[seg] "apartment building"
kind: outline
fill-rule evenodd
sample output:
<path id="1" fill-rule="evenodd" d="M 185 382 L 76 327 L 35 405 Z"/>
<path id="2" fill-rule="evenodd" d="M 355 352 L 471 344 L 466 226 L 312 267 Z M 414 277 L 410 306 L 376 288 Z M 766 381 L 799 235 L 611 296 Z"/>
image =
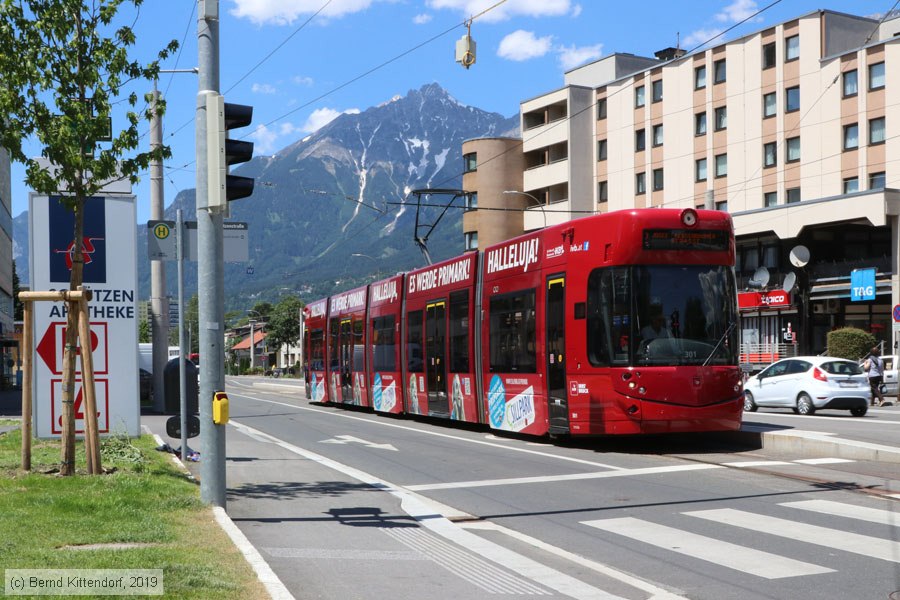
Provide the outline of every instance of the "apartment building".
<path id="1" fill-rule="evenodd" d="M 730 211 L 735 223 L 738 254 L 736 268 L 742 313 L 742 343 L 745 354 L 764 360 L 796 353 L 824 352 L 827 331 L 847 324 L 866 329 L 890 345 L 897 345 L 891 308 L 899 303 L 898 264 L 900 249 L 900 106 L 891 100 L 900 88 L 900 19 L 890 14 L 884 21 L 822 9 L 688 55 L 677 49 L 664 49 L 654 59 L 618 53 L 566 73 L 564 88 L 521 102 L 522 193 L 540 205 L 525 211 L 524 232 L 584 214 L 639 207 L 704 207 Z M 485 165 L 463 186 L 478 193 L 480 205 L 509 203 L 509 198 L 488 196 L 478 185 L 497 176 L 514 179 L 481 151 L 468 159 Z M 871 294 L 852 294 L 851 282 L 871 281 Z M 482 230 L 468 230 L 477 220 L 468 218 L 463 231 L 484 238 Z"/>

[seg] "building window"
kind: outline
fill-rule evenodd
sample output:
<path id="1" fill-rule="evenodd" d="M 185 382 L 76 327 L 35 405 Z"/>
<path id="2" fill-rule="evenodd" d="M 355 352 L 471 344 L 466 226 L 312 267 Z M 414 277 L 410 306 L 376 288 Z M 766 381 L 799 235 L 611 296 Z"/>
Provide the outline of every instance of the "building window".
<path id="1" fill-rule="evenodd" d="M 773 92 L 764 94 L 763 99 L 763 114 L 764 118 L 775 116 L 777 111 L 777 98 L 775 92 Z"/>
<path id="2" fill-rule="evenodd" d="M 800 160 L 800 136 L 786 139 L 786 163 L 794 162 Z"/>
<path id="3" fill-rule="evenodd" d="M 785 39 L 785 62 L 798 59 L 800 54 L 799 35 L 794 35 Z"/>
<path id="4" fill-rule="evenodd" d="M 477 232 L 469 232 L 465 234 L 465 250 L 477 250 L 478 246 L 478 236 Z"/>
<path id="5" fill-rule="evenodd" d="M 881 117 L 869 120 L 869 145 L 881 144 L 885 142 L 885 117 Z"/>
<path id="6" fill-rule="evenodd" d="M 869 176 L 869 190 L 885 189 L 886 183 L 885 172 L 879 172 L 875 173 L 871 173 Z"/>
<path id="7" fill-rule="evenodd" d="M 885 62 L 880 62 L 869 66 L 869 90 L 873 90 L 880 89 L 885 87 Z"/>
<path id="8" fill-rule="evenodd" d="M 777 206 L 777 192 L 764 192 L 764 207 L 770 207 Z"/>
<path id="9" fill-rule="evenodd" d="M 703 112 L 695 114 L 695 135 L 705 135 L 707 132 L 706 116 L 706 112 Z"/>
<path id="10" fill-rule="evenodd" d="M 854 193 L 859 191 L 859 181 L 858 177 L 852 177 L 850 178 L 845 178 L 843 181 L 843 193 L 846 194 Z"/>
<path id="11" fill-rule="evenodd" d="M 854 96 L 858 94 L 858 71 L 855 69 L 843 73 L 842 78 L 843 96 L 846 97 Z"/>
<path id="12" fill-rule="evenodd" d="M 707 159 L 705 158 L 695 160 L 695 182 L 702 182 L 707 180 Z"/>
<path id="13" fill-rule="evenodd" d="M 722 106 L 715 109 L 715 127 L 716 131 L 723 130 L 727 128 L 727 107 Z"/>
<path id="14" fill-rule="evenodd" d="M 645 104 L 645 86 L 639 86 L 635 88 L 635 108 L 643 107 Z"/>
<path id="15" fill-rule="evenodd" d="M 635 132 L 635 150 L 636 152 L 645 150 L 645 129 L 640 129 Z"/>
<path id="16" fill-rule="evenodd" d="M 604 202 L 608 201 L 608 181 L 599 181 L 598 184 L 598 202 Z"/>
<path id="17" fill-rule="evenodd" d="M 727 212 L 728 208 L 727 201 L 717 201 L 715 204 L 715 209 L 719 211 Z"/>
<path id="18" fill-rule="evenodd" d="M 662 168 L 652 170 L 652 177 L 653 191 L 659 191 L 664 189 L 664 173 Z"/>
<path id="19" fill-rule="evenodd" d="M 764 144 L 764 167 L 771 167 L 777 165 L 777 146 L 776 142 L 770 142 Z"/>
<path id="20" fill-rule="evenodd" d="M 477 209 L 478 205 L 478 196 L 477 192 L 471 192 L 466 195 L 466 210 L 470 210 Z"/>
<path id="21" fill-rule="evenodd" d="M 858 124 L 854 123 L 855 124 L 845 125 L 843 129 L 843 149 L 846 150 L 857 149 L 859 144 L 858 133 Z"/>
<path id="22" fill-rule="evenodd" d="M 785 108 L 786 112 L 792 112 L 800 110 L 800 90 L 799 85 L 786 89 L 786 106 Z"/>
<path id="23" fill-rule="evenodd" d="M 694 83 L 695 89 L 701 89 L 705 88 L 707 84 L 706 80 L 707 76 L 707 70 L 705 65 L 703 65 L 695 68 Z"/>
<path id="24" fill-rule="evenodd" d="M 721 59 L 714 62 L 714 82 L 717 84 L 722 83 L 726 81 L 726 63 L 725 59 Z"/>
<path id="25" fill-rule="evenodd" d="M 464 171 L 465 173 L 477 171 L 477 153 L 470 153 L 463 156 L 464 164 Z"/>
<path id="26" fill-rule="evenodd" d="M 788 204 L 792 203 L 796 203 L 800 202 L 801 197 L 800 196 L 800 188 L 799 187 L 786 190 L 786 201 Z"/>
<path id="27" fill-rule="evenodd" d="M 598 161 L 602 161 L 607 160 L 607 140 L 598 140 Z"/>
<path id="28" fill-rule="evenodd" d="M 765 44 L 763 46 L 763 56 L 762 54 L 763 69 L 774 67 L 776 63 L 776 46 L 775 41 L 771 43 Z"/>
<path id="29" fill-rule="evenodd" d="M 727 176 L 727 154 L 721 154 L 715 156 L 715 175 L 717 178 Z"/>
<path id="30" fill-rule="evenodd" d="M 663 98 L 663 83 L 661 79 L 652 82 L 652 102 L 660 102 Z"/>
<path id="31" fill-rule="evenodd" d="M 607 118 L 607 98 L 602 98 L 597 100 L 597 120 L 602 120 Z"/>
<path id="32" fill-rule="evenodd" d="M 644 194 L 646 192 L 645 181 L 645 173 L 637 173 L 635 177 L 635 191 L 636 195 Z"/>
<path id="33" fill-rule="evenodd" d="M 654 125 L 652 129 L 652 142 L 653 146 L 661 146 L 663 143 L 663 124 Z"/>

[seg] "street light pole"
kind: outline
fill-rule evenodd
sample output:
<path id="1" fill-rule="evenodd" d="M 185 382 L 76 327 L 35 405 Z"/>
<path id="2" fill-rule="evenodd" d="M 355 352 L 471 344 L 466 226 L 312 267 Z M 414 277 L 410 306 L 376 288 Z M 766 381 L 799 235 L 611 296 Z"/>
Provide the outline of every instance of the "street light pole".
<path id="1" fill-rule="evenodd" d="M 523 195 L 528 197 L 534 200 L 537 205 L 541 210 L 544 222 L 544 228 L 547 228 L 547 219 L 545 210 L 543 202 L 533 195 L 529 193 L 523 191 L 513 190 L 504 190 L 501 194 L 507 195 L 514 194 Z"/>

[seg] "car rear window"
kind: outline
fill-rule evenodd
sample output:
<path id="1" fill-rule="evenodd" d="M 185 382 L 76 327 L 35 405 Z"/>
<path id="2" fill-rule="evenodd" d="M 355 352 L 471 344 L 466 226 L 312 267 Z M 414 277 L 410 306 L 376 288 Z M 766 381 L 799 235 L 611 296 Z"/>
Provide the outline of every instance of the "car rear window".
<path id="1" fill-rule="evenodd" d="M 824 371 L 830 374 L 841 375 L 857 375 L 862 374 L 862 370 L 858 364 L 848 361 L 833 361 L 829 362 L 825 362 L 819 366 Z"/>

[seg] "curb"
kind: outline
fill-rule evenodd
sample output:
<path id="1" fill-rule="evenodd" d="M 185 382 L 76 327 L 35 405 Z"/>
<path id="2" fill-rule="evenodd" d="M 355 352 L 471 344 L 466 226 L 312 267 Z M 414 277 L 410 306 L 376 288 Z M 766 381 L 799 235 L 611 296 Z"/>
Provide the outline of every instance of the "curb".
<path id="1" fill-rule="evenodd" d="M 804 454 L 825 456 L 862 461 L 871 461 L 893 463 L 900 463 L 900 448 L 836 437 L 816 432 L 792 430 L 772 430 L 764 427 L 745 425 L 741 431 L 724 434 L 722 438 L 744 446 L 794 454 Z"/>
<path id="2" fill-rule="evenodd" d="M 248 563 L 268 592 L 271 600 L 296 600 L 287 588 L 281 581 L 262 556 L 233 522 L 223 507 L 213 506 L 212 509 L 216 522 L 229 537 Z M 190 479 L 194 479 L 188 468 L 176 455 L 172 454 L 171 458 L 178 468 L 187 474 Z M 158 445 L 165 443 L 160 436 L 151 432 L 146 426 L 141 427 L 153 436 Z"/>

